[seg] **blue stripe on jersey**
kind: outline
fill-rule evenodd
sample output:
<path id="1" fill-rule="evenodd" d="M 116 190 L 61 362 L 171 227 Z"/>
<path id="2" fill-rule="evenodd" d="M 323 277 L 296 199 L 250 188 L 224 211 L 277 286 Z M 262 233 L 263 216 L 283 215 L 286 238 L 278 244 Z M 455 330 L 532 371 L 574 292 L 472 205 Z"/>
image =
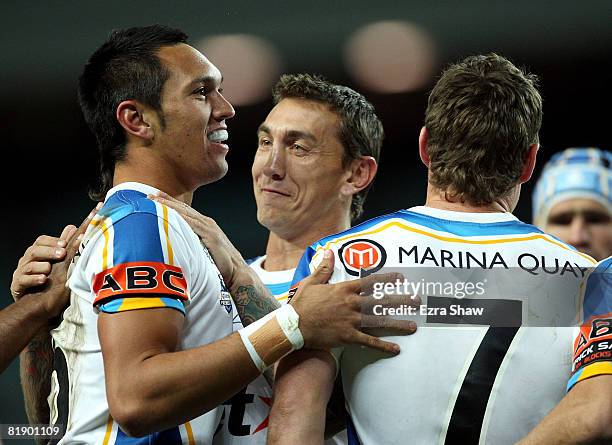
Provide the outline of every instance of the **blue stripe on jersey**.
<path id="1" fill-rule="evenodd" d="M 585 368 L 581 369 L 573 375 L 572 375 L 567 384 L 566 388 L 566 392 L 569 392 L 572 387 L 577 383 L 580 378 L 581 375 L 584 370 L 584 369 Z"/>
<path id="2" fill-rule="evenodd" d="M 155 204 L 151 201 L 142 200 L 140 204 L 147 203 L 153 208 L 150 213 L 140 211 L 130 214 L 119 221 L 113 224 L 114 231 L 113 252 L 113 265 L 131 262 L 156 262 L 165 263 L 158 226 L 159 220 L 154 208 Z"/>
<path id="3" fill-rule="evenodd" d="M 120 429 L 118 429 L 115 445 L 182 445 L 182 439 L 178 427 L 172 427 L 170 429 L 150 434 L 146 436 L 138 438 L 129 437 Z"/>
<path id="4" fill-rule="evenodd" d="M 607 314 L 612 312 L 612 256 L 601 261 L 587 279 L 586 287 L 583 306 L 584 310 L 583 317 L 587 321 L 590 317 Z"/>
<path id="5" fill-rule="evenodd" d="M 309 265 L 315 253 L 315 251 L 312 247 L 308 247 L 301 258 L 295 271 L 293 279 L 291 283 L 291 287 L 296 285 L 305 278 L 311 275 Z"/>
<path id="6" fill-rule="evenodd" d="M 272 294 L 272 295 L 276 296 L 281 295 L 289 291 L 292 280 L 287 282 L 272 284 L 265 284 L 265 285 Z"/>
<path id="7" fill-rule="evenodd" d="M 347 433 L 348 445 L 361 445 L 361 442 L 356 431 L 354 424 L 350 416 L 350 415 L 347 414 Z"/>
<path id="8" fill-rule="evenodd" d="M 399 211 L 371 219 L 347 230 L 324 238 L 313 244 L 314 247 L 323 245 L 342 236 L 348 235 L 365 231 L 370 228 L 385 221 L 393 218 L 402 219 L 408 222 L 420 225 L 427 228 L 452 234 L 459 236 L 484 236 L 507 235 L 516 235 L 534 233 L 543 233 L 541 230 L 534 226 L 517 220 L 485 223 L 477 222 L 459 221 L 442 219 L 407 210 L 399 210 Z"/>

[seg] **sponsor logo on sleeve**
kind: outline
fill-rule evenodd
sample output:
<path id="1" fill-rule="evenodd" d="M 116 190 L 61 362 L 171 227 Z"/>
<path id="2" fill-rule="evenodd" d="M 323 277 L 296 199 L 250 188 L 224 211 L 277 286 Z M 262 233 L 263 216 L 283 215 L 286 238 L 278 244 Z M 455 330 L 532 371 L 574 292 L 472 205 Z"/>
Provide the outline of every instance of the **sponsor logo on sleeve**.
<path id="1" fill-rule="evenodd" d="M 149 294 L 154 294 L 157 298 L 161 295 L 173 297 L 182 300 L 188 300 L 187 284 L 181 269 L 177 267 L 161 263 L 149 262 L 132 262 L 117 265 L 101 272 L 94 277 L 93 288 L 96 297 L 94 304 L 102 303 L 107 300 L 122 296 Z"/>
<path id="2" fill-rule="evenodd" d="M 581 326 L 580 332 L 575 341 L 575 347 L 573 365 L 573 372 L 576 372 L 585 366 L 594 362 L 603 361 L 608 361 L 612 362 L 612 318 L 594 317 L 589 324 Z"/>

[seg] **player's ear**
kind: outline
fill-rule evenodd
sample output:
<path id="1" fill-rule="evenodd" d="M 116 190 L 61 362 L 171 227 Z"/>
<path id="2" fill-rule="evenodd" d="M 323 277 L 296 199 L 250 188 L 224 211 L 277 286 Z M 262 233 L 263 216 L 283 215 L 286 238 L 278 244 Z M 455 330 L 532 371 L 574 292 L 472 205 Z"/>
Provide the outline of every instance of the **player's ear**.
<path id="1" fill-rule="evenodd" d="M 155 134 L 155 126 L 157 123 L 157 114 L 139 102 L 134 100 L 122 101 L 117 107 L 116 112 L 116 118 L 119 123 L 127 133 L 127 137 L 136 137 L 144 141 L 145 145 L 149 145 L 153 141 Z"/>
<path id="2" fill-rule="evenodd" d="M 524 162 L 523 169 L 521 175 L 519 179 L 520 183 L 524 183 L 528 181 L 531 177 L 535 167 L 537 155 L 537 152 L 539 148 L 539 143 L 534 143 L 529 146 L 528 152 Z"/>
<path id="3" fill-rule="evenodd" d="M 419 139 L 419 154 L 422 161 L 428 169 L 430 165 L 430 161 L 429 154 L 427 148 L 427 144 L 429 136 L 429 132 L 427 128 L 423 126 L 420 132 Z"/>
<path id="4" fill-rule="evenodd" d="M 360 158 L 352 160 L 348 170 L 349 174 L 341 189 L 342 195 L 351 196 L 356 194 L 367 187 L 371 184 L 376 174 L 378 166 L 376 160 L 370 156 L 361 156 Z"/>

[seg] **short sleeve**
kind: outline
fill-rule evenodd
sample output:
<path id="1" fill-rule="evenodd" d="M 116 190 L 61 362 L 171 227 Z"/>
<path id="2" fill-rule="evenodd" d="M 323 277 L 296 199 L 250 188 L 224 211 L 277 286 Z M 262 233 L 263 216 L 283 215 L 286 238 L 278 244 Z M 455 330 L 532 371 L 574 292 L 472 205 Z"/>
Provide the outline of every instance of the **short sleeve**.
<path id="1" fill-rule="evenodd" d="M 601 262 L 588 276 L 585 286 L 583 308 L 583 322 L 574 341 L 573 354 L 572 375 L 567 386 L 568 392 L 576 383 L 598 375 L 612 374 L 612 256 Z"/>
<path id="2" fill-rule="evenodd" d="M 113 313 L 141 309 L 169 307 L 185 313 L 184 306 L 190 302 L 186 269 L 189 261 L 183 235 L 156 212 L 156 204 L 151 201 L 141 202 L 141 207 L 148 206 L 152 208 L 130 213 L 113 223 L 111 215 L 101 223 L 102 236 L 97 236 L 86 271 L 91 280 L 94 308 L 105 313 Z"/>

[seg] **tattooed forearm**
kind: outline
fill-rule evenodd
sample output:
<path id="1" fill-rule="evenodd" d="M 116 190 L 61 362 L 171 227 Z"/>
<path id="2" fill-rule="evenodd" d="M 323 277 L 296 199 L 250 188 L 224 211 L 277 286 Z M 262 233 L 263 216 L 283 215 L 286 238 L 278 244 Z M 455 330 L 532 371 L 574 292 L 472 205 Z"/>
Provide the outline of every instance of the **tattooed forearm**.
<path id="1" fill-rule="evenodd" d="M 280 307 L 280 303 L 273 297 L 269 291 L 263 284 L 255 282 L 247 285 L 240 285 L 236 287 L 236 291 L 232 293 L 235 305 L 242 323 L 245 327 Z"/>
<path id="2" fill-rule="evenodd" d="M 51 377 L 53 362 L 53 354 L 50 334 L 48 328 L 44 327 L 36 335 L 20 355 L 20 369 L 21 383 L 24 395 L 25 407 L 28 419 L 31 424 L 49 424 L 50 418 L 47 397 L 50 392 Z"/>

